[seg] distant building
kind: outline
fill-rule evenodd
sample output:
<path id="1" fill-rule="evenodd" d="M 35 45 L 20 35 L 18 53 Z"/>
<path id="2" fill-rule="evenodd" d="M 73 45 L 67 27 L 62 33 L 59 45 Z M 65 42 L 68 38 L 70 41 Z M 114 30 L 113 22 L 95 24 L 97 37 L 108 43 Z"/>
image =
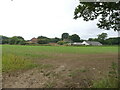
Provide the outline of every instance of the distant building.
<path id="1" fill-rule="evenodd" d="M 73 41 L 69 39 L 65 39 L 62 41 L 71 43 Z"/>
<path id="2" fill-rule="evenodd" d="M 81 44 L 86 45 L 93 45 L 98 46 L 103 45 L 99 42 L 95 41 L 83 41 L 83 43 Z"/>
<path id="3" fill-rule="evenodd" d="M 31 41 L 33 43 L 37 43 L 38 41 L 38 39 L 36 38 L 32 38 Z"/>
<path id="4" fill-rule="evenodd" d="M 73 42 L 75 43 L 71 43 L 71 45 L 84 45 L 80 42 Z"/>
<path id="5" fill-rule="evenodd" d="M 26 43 L 37 43 L 38 41 L 38 39 L 34 37 L 35 38 L 33 38 Z"/>
<path id="6" fill-rule="evenodd" d="M 80 42 L 68 43 L 68 45 L 77 45 L 75 46 L 82 45 L 89 45 L 98 46 L 103 45 L 99 42 L 95 41 L 83 41 L 82 43 Z"/>

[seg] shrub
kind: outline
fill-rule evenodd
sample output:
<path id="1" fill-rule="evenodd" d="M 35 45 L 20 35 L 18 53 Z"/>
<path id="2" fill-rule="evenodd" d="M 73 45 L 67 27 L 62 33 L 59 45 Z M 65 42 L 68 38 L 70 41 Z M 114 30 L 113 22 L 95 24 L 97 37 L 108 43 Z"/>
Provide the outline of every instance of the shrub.
<path id="1" fill-rule="evenodd" d="M 43 39 L 38 39 L 38 43 L 41 44 L 48 44 L 49 43 L 49 39 L 45 39 L 47 38 Z"/>
<path id="2" fill-rule="evenodd" d="M 66 42 L 62 41 L 58 41 L 57 44 L 62 45 L 66 44 Z"/>
<path id="3" fill-rule="evenodd" d="M 110 68 L 111 70 L 110 72 L 109 70 L 108 76 L 98 81 L 95 81 L 93 84 L 93 88 L 118 88 L 118 69 L 117 71 L 118 67 L 117 64 L 113 62 Z"/>

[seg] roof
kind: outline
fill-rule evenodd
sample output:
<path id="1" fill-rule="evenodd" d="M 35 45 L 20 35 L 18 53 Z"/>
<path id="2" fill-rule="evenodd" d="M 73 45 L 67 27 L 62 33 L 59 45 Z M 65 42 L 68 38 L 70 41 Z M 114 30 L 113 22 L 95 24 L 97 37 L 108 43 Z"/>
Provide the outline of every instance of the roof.
<path id="1" fill-rule="evenodd" d="M 75 42 L 70 44 L 74 45 L 82 45 L 82 43 L 80 42 Z"/>
<path id="2" fill-rule="evenodd" d="M 80 42 L 75 42 L 72 44 L 83 44 Z"/>
<path id="3" fill-rule="evenodd" d="M 91 45 L 103 45 L 99 42 L 95 41 L 84 41 L 87 43 Z"/>

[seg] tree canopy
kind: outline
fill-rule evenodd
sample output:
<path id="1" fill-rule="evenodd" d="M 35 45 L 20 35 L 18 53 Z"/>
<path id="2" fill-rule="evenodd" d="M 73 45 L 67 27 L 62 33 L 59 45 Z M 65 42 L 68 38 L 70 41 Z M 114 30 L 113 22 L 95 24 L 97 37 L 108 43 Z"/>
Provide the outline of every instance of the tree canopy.
<path id="1" fill-rule="evenodd" d="M 80 42 L 80 38 L 79 35 L 75 34 L 74 34 L 70 36 L 69 35 L 69 39 L 73 41 L 74 42 Z"/>
<path id="2" fill-rule="evenodd" d="M 14 36 L 9 39 L 9 44 L 25 44 L 25 41 L 23 37 L 19 36 Z"/>
<path id="3" fill-rule="evenodd" d="M 5 36 L 0 35 L 0 44 L 8 44 L 9 42 L 9 38 Z"/>
<path id="4" fill-rule="evenodd" d="M 81 40 L 79 36 L 80 35 L 74 34 L 72 35 L 70 35 L 68 39 L 69 40 L 71 40 L 69 41 L 71 42 L 65 41 L 60 38 L 54 37 L 56 38 L 50 38 L 43 36 L 42 37 L 40 36 L 38 40 L 38 43 L 39 44 L 43 44 L 56 43 L 60 45 L 62 45 L 73 42 L 82 42 L 86 40 Z M 97 41 L 103 44 L 104 45 L 119 45 L 120 43 L 120 37 L 107 38 L 107 33 L 103 33 L 96 35 L 99 37 L 95 38 L 89 38 L 88 41 Z M 5 44 L 20 45 L 27 45 L 31 43 L 27 43 L 28 41 L 29 40 L 24 40 L 24 38 L 20 36 L 7 37 L 7 36 L 0 35 L 0 44 Z M 37 43 L 32 43 L 31 46 L 33 44 L 37 44 Z"/>
<path id="5" fill-rule="evenodd" d="M 63 39 L 61 40 L 68 39 L 69 38 L 69 34 L 67 33 L 63 33 L 61 38 Z"/>
<path id="6" fill-rule="evenodd" d="M 79 4 L 76 8 L 74 12 L 74 19 L 81 18 L 82 16 L 83 20 L 87 21 L 97 19 L 99 16 L 100 18 L 97 24 L 98 28 L 103 29 L 109 30 L 112 29 L 115 31 L 120 31 L 120 0 L 119 2 L 115 3 L 117 2 L 79 2 Z"/>
<path id="7" fill-rule="evenodd" d="M 43 36 L 38 36 L 37 40 L 38 39 L 47 39 L 49 37 Z"/>
<path id="8" fill-rule="evenodd" d="M 105 40 L 107 37 L 107 33 L 103 33 L 98 35 L 98 39 Z"/>

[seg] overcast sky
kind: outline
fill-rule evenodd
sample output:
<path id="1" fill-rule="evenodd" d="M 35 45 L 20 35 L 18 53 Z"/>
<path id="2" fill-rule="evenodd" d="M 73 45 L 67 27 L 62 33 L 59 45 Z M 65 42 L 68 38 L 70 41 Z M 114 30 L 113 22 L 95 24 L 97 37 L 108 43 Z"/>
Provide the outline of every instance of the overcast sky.
<path id="1" fill-rule="evenodd" d="M 98 29 L 97 25 L 96 27 L 97 20 L 88 22 L 82 20 L 82 18 L 80 19 L 75 20 L 73 19 L 74 15 L 74 10 L 76 6 L 77 6 L 79 2 L 78 1 L 80 0 L 12 0 L 14 1 L 8 0 L 0 0 L 0 35 L 9 36 L 7 37 L 18 36 L 22 36 L 27 40 L 31 39 L 32 37 L 36 37 L 40 36 L 40 35 L 49 37 L 51 38 L 58 37 L 60 38 L 62 33 L 66 32 L 70 34 L 78 34 L 81 38 L 82 39 L 94 38 L 98 36 L 97 35 L 102 33 L 103 32 L 107 33 L 109 37 L 117 37 L 118 35 L 118 33 L 112 30 L 106 31 L 108 30 L 104 30 Z"/>

